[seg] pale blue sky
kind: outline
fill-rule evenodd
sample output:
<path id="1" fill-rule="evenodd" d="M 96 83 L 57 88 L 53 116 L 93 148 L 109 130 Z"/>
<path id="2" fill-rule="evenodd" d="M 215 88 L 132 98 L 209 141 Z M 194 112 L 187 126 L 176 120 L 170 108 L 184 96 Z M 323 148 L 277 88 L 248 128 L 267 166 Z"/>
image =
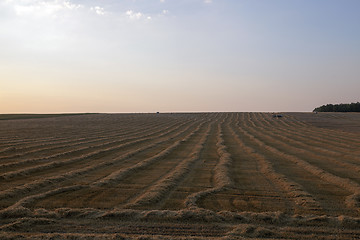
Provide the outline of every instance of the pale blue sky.
<path id="1" fill-rule="evenodd" d="M 246 0 L 121 0 L 0 0 L 0 113 L 23 112 L 107 112 L 202 111 L 310 111 L 321 104 L 359 101 L 360 79 L 360 1 L 356 0 Z"/>

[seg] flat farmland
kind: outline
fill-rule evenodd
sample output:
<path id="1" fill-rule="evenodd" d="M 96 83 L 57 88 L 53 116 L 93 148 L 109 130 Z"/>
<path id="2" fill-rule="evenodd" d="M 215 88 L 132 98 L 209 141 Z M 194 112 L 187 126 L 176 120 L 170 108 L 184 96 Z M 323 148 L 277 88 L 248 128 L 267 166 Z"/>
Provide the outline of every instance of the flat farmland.
<path id="1" fill-rule="evenodd" d="M 161 113 L 157 114 L 98 114 L 65 116 L 29 119 L 0 120 L 0 239 L 213 239 L 246 239 L 251 238 L 284 239 L 360 239 L 360 130 L 360 114 L 351 113 L 341 114 L 284 113 L 281 118 L 274 118 L 271 113 Z"/>

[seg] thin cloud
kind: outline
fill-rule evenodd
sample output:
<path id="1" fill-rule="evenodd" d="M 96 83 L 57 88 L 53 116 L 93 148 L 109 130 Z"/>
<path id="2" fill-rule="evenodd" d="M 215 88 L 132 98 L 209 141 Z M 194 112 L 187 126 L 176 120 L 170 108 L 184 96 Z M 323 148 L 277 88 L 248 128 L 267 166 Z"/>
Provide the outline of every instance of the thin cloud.
<path id="1" fill-rule="evenodd" d="M 143 16 L 144 18 L 144 14 L 140 12 L 135 12 L 131 10 L 127 10 L 129 11 L 126 11 L 126 14 L 128 17 L 129 18 L 132 20 L 138 20 L 142 18 Z"/>
<path id="2" fill-rule="evenodd" d="M 81 9 L 85 10 L 89 10 L 99 15 L 104 15 L 107 13 L 103 7 L 99 6 L 87 6 L 80 4 L 76 4 L 69 0 L 52 0 L 48 1 L 38 0 L 17 0 L 19 1 L 11 0 L 6 0 L 5 3 L 7 6 L 11 7 L 16 15 L 20 17 L 28 16 L 39 17 L 57 17 L 61 16 L 61 14 Z"/>
<path id="3" fill-rule="evenodd" d="M 105 15 L 106 13 L 104 8 L 97 6 L 93 7 L 91 7 L 90 10 L 93 11 L 98 15 Z"/>
<path id="4" fill-rule="evenodd" d="M 75 4 L 70 1 L 66 0 L 40 1 L 42 0 L 22 0 L 18 1 L 8 0 L 4 3 L 12 7 L 16 15 L 21 16 L 35 16 L 39 17 L 46 16 L 56 16 L 59 12 L 64 11 L 69 11 L 76 10 L 84 6 L 80 4 Z"/>

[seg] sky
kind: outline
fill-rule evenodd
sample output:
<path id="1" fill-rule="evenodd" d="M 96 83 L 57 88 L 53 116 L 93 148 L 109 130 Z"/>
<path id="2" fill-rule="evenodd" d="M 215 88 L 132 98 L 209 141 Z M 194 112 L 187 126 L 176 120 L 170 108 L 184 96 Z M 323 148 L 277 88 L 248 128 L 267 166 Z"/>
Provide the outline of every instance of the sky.
<path id="1" fill-rule="evenodd" d="M 347 103 L 360 101 L 360 1 L 355 0 L 131 0 L 0 0 L 0 113 L 120 112 L 158 112 L 259 111 L 312 111 L 315 107 L 329 103 Z"/>

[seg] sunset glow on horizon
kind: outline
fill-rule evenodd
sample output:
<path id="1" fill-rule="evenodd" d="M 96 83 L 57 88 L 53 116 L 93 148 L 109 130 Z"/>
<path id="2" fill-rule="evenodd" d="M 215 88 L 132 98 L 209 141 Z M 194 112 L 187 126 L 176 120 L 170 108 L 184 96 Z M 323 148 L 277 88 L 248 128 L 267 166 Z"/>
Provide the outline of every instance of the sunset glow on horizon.
<path id="1" fill-rule="evenodd" d="M 285 1 L 249 0 L 126 0 L 122 1 L 110 0 L 3 0 L 0 4 L 0 113 L 135 112 L 273 111 L 312 111 L 315 107 L 328 103 L 347 103 L 359 101 L 360 79 L 360 2 L 356 0 Z"/>

